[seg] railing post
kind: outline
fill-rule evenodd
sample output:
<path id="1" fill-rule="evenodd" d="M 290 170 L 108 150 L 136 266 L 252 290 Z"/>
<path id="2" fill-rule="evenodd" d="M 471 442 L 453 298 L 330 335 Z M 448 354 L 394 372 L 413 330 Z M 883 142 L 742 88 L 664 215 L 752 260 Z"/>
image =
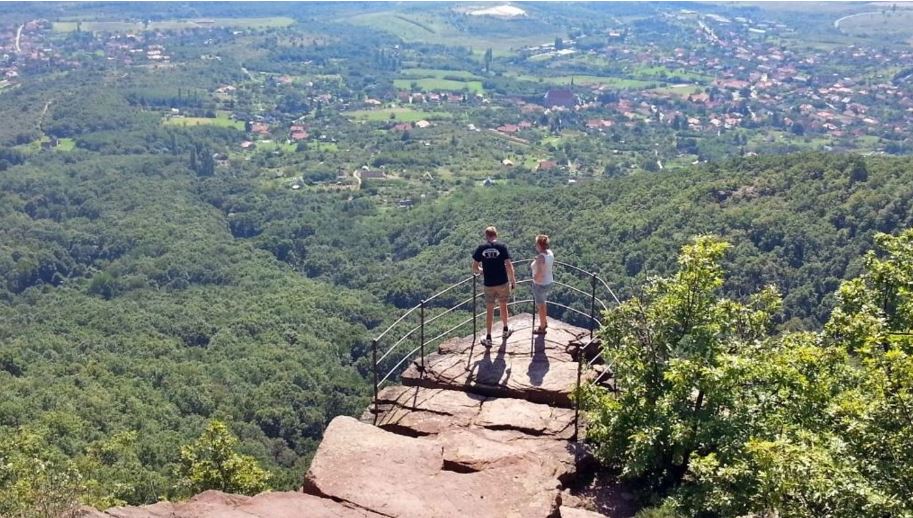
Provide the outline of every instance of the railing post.
<path id="1" fill-rule="evenodd" d="M 472 294 L 472 307 L 473 335 L 473 343 L 475 343 L 476 338 L 478 334 L 477 327 L 477 293 L 478 275 L 473 273 Z"/>
<path id="2" fill-rule="evenodd" d="M 420 301 L 420 367 L 420 371 L 424 372 L 425 368 L 424 361 L 425 352 L 424 347 L 425 343 L 424 338 L 425 312 L 425 300 Z"/>
<path id="3" fill-rule="evenodd" d="M 578 351 L 577 371 L 574 398 L 574 427 L 573 440 L 576 444 L 578 440 L 579 418 L 580 396 L 580 387 L 582 371 L 582 360 L 584 356 L 584 351 L 582 347 Z M 576 452 L 575 454 L 575 461 L 576 459 Z"/>
<path id="4" fill-rule="evenodd" d="M 595 273 L 591 273 L 591 293 L 590 316 L 590 339 L 592 340 L 595 328 L 596 323 L 595 316 L 595 295 L 597 282 L 597 278 Z"/>
<path id="5" fill-rule="evenodd" d="M 378 406 L 378 379 L 377 352 L 378 340 L 374 339 L 372 342 L 373 373 L 373 391 L 374 413 L 374 423 L 376 426 L 379 411 Z"/>
<path id="6" fill-rule="evenodd" d="M 536 319 L 538 310 L 537 305 L 535 300 L 535 296 L 533 293 L 533 299 L 532 303 L 533 307 L 531 312 L 532 314 L 532 329 L 535 330 L 536 328 Z M 533 286 L 534 285 L 530 284 L 531 288 L 531 290 L 534 290 Z"/>

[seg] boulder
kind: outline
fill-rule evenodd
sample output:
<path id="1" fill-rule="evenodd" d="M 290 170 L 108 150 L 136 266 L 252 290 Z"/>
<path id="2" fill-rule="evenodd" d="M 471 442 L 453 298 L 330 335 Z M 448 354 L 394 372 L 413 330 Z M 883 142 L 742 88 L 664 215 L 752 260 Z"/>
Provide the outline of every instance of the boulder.
<path id="1" fill-rule="evenodd" d="M 569 440 L 574 434 L 574 410 L 534 403 L 522 399 L 502 398 L 491 398 L 466 392 L 413 386 L 391 386 L 379 391 L 377 407 L 371 406 L 362 417 L 362 421 L 371 423 L 393 432 L 413 436 L 433 435 L 456 428 L 487 428 L 495 430 L 517 430 L 529 435 Z"/>
<path id="2" fill-rule="evenodd" d="M 423 371 L 418 362 L 412 363 L 401 376 L 403 385 L 452 390 L 460 390 L 484 396 L 514 398 L 572 408 L 571 396 L 577 381 L 576 349 L 582 340 L 588 340 L 589 331 L 555 320 L 550 322 L 548 335 L 532 335 L 531 315 L 521 314 L 510 319 L 514 334 L 505 341 L 494 335 L 495 343 L 489 348 L 482 347 L 475 336 L 444 342 L 438 352 L 426 355 Z M 591 370 L 584 374 L 584 380 L 593 374 Z"/>
<path id="3" fill-rule="evenodd" d="M 566 441 L 530 436 L 511 430 L 455 429 L 446 431 L 432 438 L 425 439 L 441 446 L 445 467 L 455 471 L 481 471 L 495 469 L 514 469 L 524 471 L 528 477 L 541 480 L 543 485 L 557 487 L 559 481 L 566 481 L 576 473 L 575 453 L 577 446 Z"/>
<path id="4" fill-rule="evenodd" d="M 559 510 L 561 518 L 605 518 L 605 515 L 596 512 L 583 509 L 561 506 Z"/>
<path id="5" fill-rule="evenodd" d="M 362 418 L 363 421 L 373 423 L 376 414 L 376 425 L 390 431 L 415 436 L 434 434 L 455 427 L 469 427 L 480 412 L 482 404 L 489 398 L 465 392 L 439 389 L 428 389 L 420 387 L 392 386 L 379 391 L 377 408 L 371 405 Z"/>
<path id="6" fill-rule="evenodd" d="M 388 516 L 405 518 L 414 517 L 488 516 L 507 517 L 545 517 L 556 513 L 558 492 L 556 481 L 530 475 L 530 465 L 519 462 L 480 471 L 461 472 L 445 469 L 444 446 L 433 440 L 396 435 L 348 417 L 337 417 L 330 424 L 308 471 L 304 489 L 309 493 L 347 503 Z"/>
<path id="7" fill-rule="evenodd" d="M 218 491 L 207 491 L 197 495 L 185 502 L 164 502 L 138 507 L 121 507 L 108 509 L 105 513 L 82 515 L 88 518 L 104 517 L 129 518 L 297 518 L 304 516 L 311 518 L 381 518 L 380 515 L 330 500 L 298 492 L 265 492 L 252 497 L 229 494 Z"/>
<path id="8" fill-rule="evenodd" d="M 505 398 L 492 398 L 485 402 L 474 422 L 477 426 L 492 429 L 507 429 L 521 431 L 529 435 L 566 439 L 571 439 L 573 435 L 574 419 L 574 411 L 569 409 L 527 402 L 528 401 Z"/>
<path id="9" fill-rule="evenodd" d="M 275 493 L 263 493 L 255 496 L 243 505 L 239 506 L 238 510 L 244 512 L 246 517 L 255 516 L 265 518 L 299 518 L 305 516 L 309 518 L 381 518 L 381 515 L 328 499 L 318 497 L 298 492 L 279 492 Z"/>

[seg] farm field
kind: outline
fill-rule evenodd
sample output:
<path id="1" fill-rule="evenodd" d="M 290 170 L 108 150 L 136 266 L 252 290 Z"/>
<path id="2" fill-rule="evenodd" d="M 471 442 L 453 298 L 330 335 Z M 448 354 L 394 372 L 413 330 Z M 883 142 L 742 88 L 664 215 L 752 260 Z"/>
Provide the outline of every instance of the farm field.
<path id="1" fill-rule="evenodd" d="M 399 89 L 411 89 L 413 83 L 419 88 L 425 91 L 460 91 L 467 90 L 474 93 L 483 93 L 484 89 L 481 81 L 459 81 L 447 79 L 431 78 L 424 78 L 420 79 L 398 79 L 394 80 L 394 86 Z"/>
<path id="2" fill-rule="evenodd" d="M 222 115 L 213 118 L 199 117 L 171 117 L 163 120 L 163 125 L 182 126 L 188 126 L 211 125 L 221 127 L 235 128 L 244 131 L 245 125 L 243 121 L 234 120 Z"/>
<path id="3" fill-rule="evenodd" d="M 401 75 L 408 78 L 436 78 L 440 79 L 451 78 L 467 81 L 468 80 L 481 80 L 479 76 L 471 72 L 464 70 L 453 70 L 424 68 L 405 68 L 401 70 Z"/>
<path id="4" fill-rule="evenodd" d="M 293 143 L 281 142 L 273 140 L 264 140 L 260 141 L 257 141 L 255 145 L 255 150 L 258 152 L 268 152 L 279 151 L 288 153 L 295 152 L 297 148 L 297 144 Z"/>
<path id="5" fill-rule="evenodd" d="M 472 48 L 473 50 L 491 48 L 496 54 L 503 55 L 525 46 L 541 44 L 562 35 L 558 32 L 550 33 L 531 34 L 519 31 L 484 34 L 475 34 L 460 31 L 441 17 L 433 14 L 422 14 L 410 13 L 406 15 L 393 12 L 381 12 L 357 15 L 340 21 L 353 24 L 366 26 L 392 34 L 410 42 L 422 42 Z"/>
<path id="6" fill-rule="evenodd" d="M 445 112 L 436 112 L 417 110 L 403 107 L 372 110 L 357 110 L 345 112 L 342 114 L 352 119 L 362 121 L 382 121 L 393 120 L 401 122 L 413 122 L 421 120 L 449 119 L 452 118 L 452 114 Z"/>
<path id="7" fill-rule="evenodd" d="M 43 143 L 50 142 L 50 137 L 45 136 L 29 143 L 16 146 L 13 148 L 29 154 L 41 151 Z M 71 138 L 59 138 L 57 145 L 52 148 L 53 150 L 66 152 L 74 150 L 76 146 L 75 140 Z"/>
<path id="8" fill-rule="evenodd" d="M 294 24 L 295 20 L 289 17 L 264 17 L 260 18 L 211 18 L 201 19 L 152 21 L 145 26 L 142 22 L 124 21 L 62 21 L 53 23 L 53 31 L 62 33 L 73 32 L 78 29 L 83 31 L 96 32 L 136 31 L 151 30 L 181 30 L 215 27 L 260 28 L 287 27 Z"/>
<path id="9" fill-rule="evenodd" d="M 678 80 L 691 81 L 698 83 L 706 83 L 713 79 L 711 76 L 679 69 L 674 70 L 663 66 L 638 66 L 633 69 L 632 75 L 643 79 L 652 80 L 656 79 L 663 80 L 666 78 L 674 78 Z"/>
<path id="10" fill-rule="evenodd" d="M 600 85 L 613 88 L 624 89 L 645 89 L 659 86 L 659 82 L 615 77 L 588 75 L 537 76 L 528 74 L 516 74 L 512 76 L 517 79 L 533 82 L 539 82 L 554 85 L 568 85 L 572 84 L 589 86 L 590 85 Z"/>
<path id="11" fill-rule="evenodd" d="M 692 94 L 701 91 L 701 87 L 697 85 L 683 84 L 685 85 L 674 85 L 649 89 L 649 91 L 659 94 L 673 95 L 678 97 L 687 98 Z"/>
<path id="12" fill-rule="evenodd" d="M 892 35 L 913 36 L 913 9 L 898 9 L 894 12 L 889 8 L 882 11 L 877 11 L 855 14 L 844 17 L 835 22 L 835 27 L 844 33 L 853 36 Z"/>

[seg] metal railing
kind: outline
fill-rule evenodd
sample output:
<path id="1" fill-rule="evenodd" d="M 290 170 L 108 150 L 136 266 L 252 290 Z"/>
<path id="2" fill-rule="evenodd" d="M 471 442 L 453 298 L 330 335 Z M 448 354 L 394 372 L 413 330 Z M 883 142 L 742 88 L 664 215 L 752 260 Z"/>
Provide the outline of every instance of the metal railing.
<path id="1" fill-rule="evenodd" d="M 404 364 L 418 354 L 416 361 L 418 371 L 423 374 L 425 370 L 425 350 L 427 346 L 447 337 L 472 323 L 473 346 L 478 335 L 478 319 L 486 313 L 478 311 L 478 294 L 479 275 L 472 275 L 442 289 L 410 308 L 372 340 L 373 403 L 375 424 L 379 413 L 378 398 L 380 387 L 402 368 Z M 587 352 L 592 345 L 600 345 L 594 333 L 602 325 L 597 315 L 597 309 L 604 311 L 609 309 L 602 297 L 597 297 L 597 290 L 607 293 L 611 299 L 610 303 L 620 304 L 618 297 L 605 281 L 594 273 L 561 261 L 554 261 L 556 272 L 564 267 L 578 277 L 589 280 L 589 292 L 571 284 L 555 281 L 552 286 L 565 288 L 571 296 L 579 296 L 588 306 L 582 310 L 573 307 L 573 302 L 563 303 L 551 300 L 547 301 L 548 306 L 557 307 L 586 322 L 589 328 L 589 340 L 577 350 L 577 374 L 574 392 L 574 441 L 578 439 L 579 413 L 579 395 L 584 365 L 589 370 L 601 359 L 601 347 L 591 359 L 586 359 Z M 425 336 L 426 328 L 431 324 L 458 311 L 470 311 L 471 315 L 427 340 Z M 449 306 L 441 307 L 430 304 L 457 290 L 471 285 L 471 296 Z M 401 328 L 416 311 L 418 315 L 418 324 L 406 330 L 378 357 L 379 349 L 394 329 Z M 395 354 L 408 339 L 417 334 L 418 345 L 407 351 L 397 360 Z M 522 304 L 534 303 L 533 298 L 509 301 L 508 308 Z M 381 377 L 381 365 L 388 361 L 396 361 Z M 597 383 L 611 370 L 610 365 L 592 381 Z M 532 328 L 535 328 L 537 312 L 533 304 Z M 532 284 L 532 278 L 517 281 L 518 285 Z M 440 311 L 435 315 L 428 318 L 427 312 L 435 308 Z M 514 260 L 515 265 L 523 260 Z"/>

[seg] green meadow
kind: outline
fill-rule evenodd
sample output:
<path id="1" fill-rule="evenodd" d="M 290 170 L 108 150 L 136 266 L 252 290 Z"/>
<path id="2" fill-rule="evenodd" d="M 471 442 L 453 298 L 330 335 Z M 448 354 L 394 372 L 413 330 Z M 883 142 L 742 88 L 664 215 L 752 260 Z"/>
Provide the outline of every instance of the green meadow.
<path id="1" fill-rule="evenodd" d="M 445 112 L 436 112 L 417 110 L 405 107 L 398 107 L 373 110 L 357 110 L 344 112 L 343 115 L 354 120 L 365 121 L 382 121 L 393 120 L 401 122 L 415 122 L 421 120 L 448 119 L 452 118 L 452 114 Z"/>
<path id="2" fill-rule="evenodd" d="M 198 117 L 171 117 L 163 120 L 163 125 L 182 126 L 188 126 L 211 125 L 221 127 L 225 127 L 234 128 L 243 131 L 245 127 L 244 122 L 231 119 L 225 115 L 212 118 Z"/>
<path id="3" fill-rule="evenodd" d="M 460 81 L 447 79 L 431 78 L 423 78 L 421 79 L 398 79 L 394 80 L 394 87 L 401 89 L 411 89 L 413 84 L 425 91 L 463 91 L 464 89 L 474 93 L 483 93 L 484 89 L 481 81 Z"/>
<path id="4" fill-rule="evenodd" d="M 263 28 L 287 27 L 294 24 L 295 20 L 289 17 L 263 17 L 259 18 L 213 18 L 201 19 L 153 21 L 147 24 L 135 21 L 66 21 L 54 22 L 52 27 L 55 32 L 65 33 L 80 30 L 90 32 L 122 32 L 152 30 L 182 30 L 215 27 L 230 27 L 258 29 Z"/>

